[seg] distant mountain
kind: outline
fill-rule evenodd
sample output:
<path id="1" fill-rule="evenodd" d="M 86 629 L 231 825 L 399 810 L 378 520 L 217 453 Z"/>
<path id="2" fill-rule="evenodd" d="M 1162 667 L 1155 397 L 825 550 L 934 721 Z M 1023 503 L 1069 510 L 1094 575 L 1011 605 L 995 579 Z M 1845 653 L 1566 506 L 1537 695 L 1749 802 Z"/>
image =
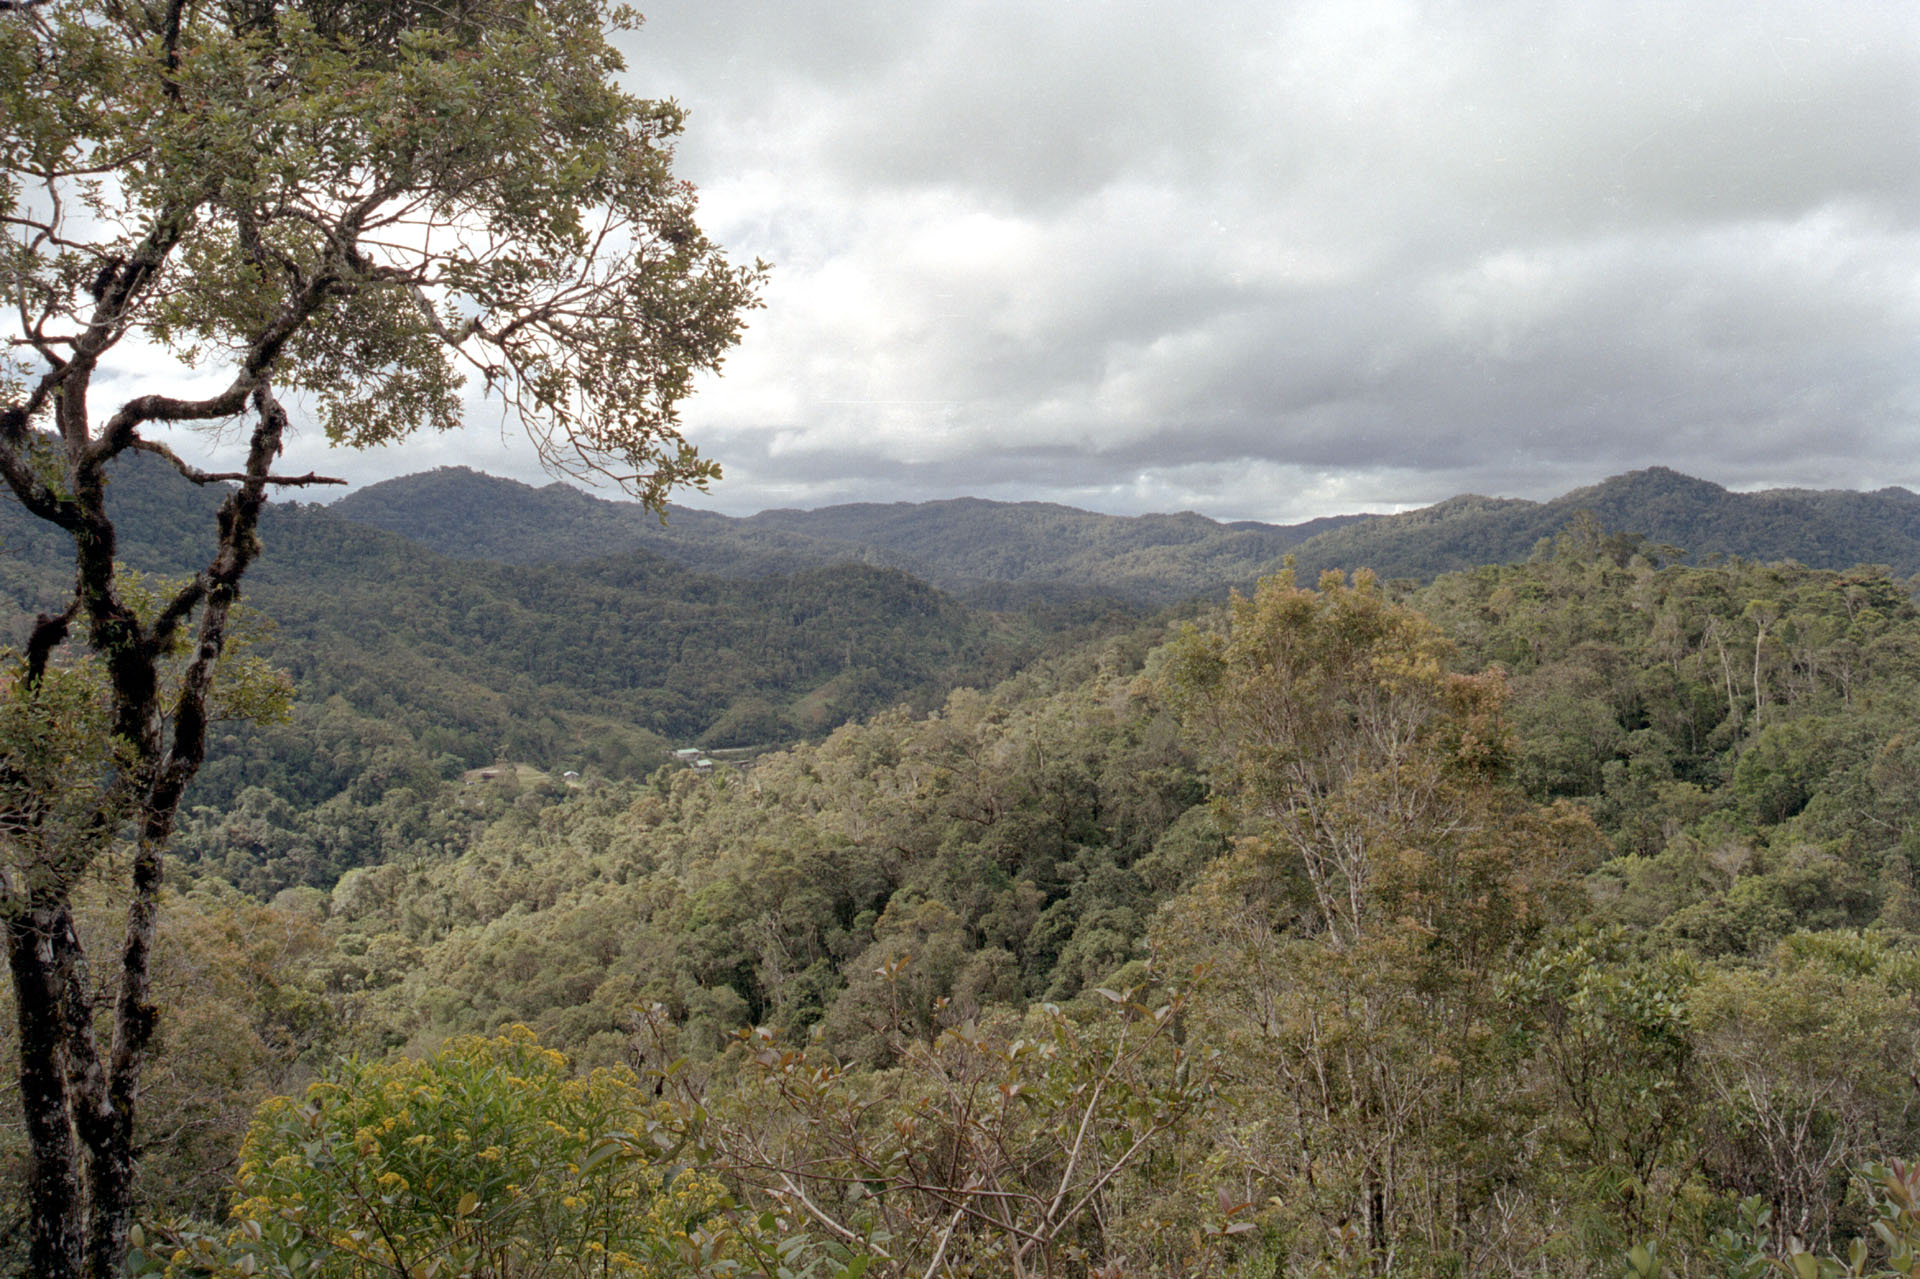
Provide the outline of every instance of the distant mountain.
<path id="1" fill-rule="evenodd" d="M 1844 568 L 1863 563 L 1886 565 L 1902 576 L 1920 573 L 1920 495 L 1894 487 L 1871 493 L 1785 489 L 1743 494 L 1657 466 L 1631 472 L 1545 502 L 1463 496 L 1417 511 L 1371 519 L 1316 536 L 1293 550 L 1303 577 L 1328 568 L 1370 568 L 1383 577 L 1427 580 L 1443 572 L 1527 558 L 1540 540 L 1560 533 L 1583 511 L 1591 512 L 1603 529 L 1642 536 L 1648 544 L 1674 546 L 1696 558 L 1714 553 L 1765 562 L 1792 560 L 1816 568 Z"/>
<path id="2" fill-rule="evenodd" d="M 965 498 L 934 502 L 838 505 L 811 511 L 774 510 L 751 517 L 746 524 L 871 546 L 942 587 L 978 598 L 1015 585 L 1059 591 L 1100 591 L 1138 602 L 1162 604 L 1253 582 L 1263 564 L 1317 534 L 1372 517 L 1342 516 L 1291 526 L 1246 522 L 1223 524 L 1192 512 L 1125 517 L 1097 514 L 1061 505 L 1033 502 L 1005 503 Z"/>
<path id="3" fill-rule="evenodd" d="M 325 507 L 287 504 L 277 508 L 267 527 L 340 524 L 330 536 L 351 543 L 347 529 L 370 526 L 451 560 L 585 572 L 596 561 L 658 556 L 657 576 L 671 567 L 713 579 L 698 591 L 725 591 L 720 582 L 782 577 L 836 565 L 898 570 L 980 607 L 1015 608 L 1039 602 L 1108 597 L 1151 607 L 1248 585 L 1292 555 L 1306 578 L 1326 568 L 1370 568 L 1384 577 L 1426 580 L 1443 572 L 1524 558 L 1586 510 L 1605 528 L 1701 556 L 1717 553 L 1761 561 L 1792 559 L 1816 568 L 1881 563 L 1903 575 L 1920 574 L 1920 496 L 1896 487 L 1869 493 L 1788 489 L 1745 494 L 1659 467 L 1632 472 L 1545 502 L 1466 496 L 1395 516 L 1342 516 L 1295 526 L 1217 522 L 1193 513 L 1118 518 L 1045 503 L 1004 503 L 973 499 L 769 511 L 744 519 L 676 506 L 667 525 L 635 503 L 595 497 L 558 483 L 539 488 L 461 468 L 445 468 L 372 485 Z M 111 492 L 123 520 L 122 556 L 141 568 L 186 572 L 180 548 L 201 545 L 218 494 L 195 490 L 153 465 L 134 466 Z M 47 533 L 0 509 L 0 613 L 7 597 L 25 599 L 24 576 L 54 572 Z M 269 554 L 260 572 L 277 587 L 289 561 Z"/>
<path id="4" fill-rule="evenodd" d="M 674 741 L 701 737 L 719 746 L 790 740 L 906 700 L 926 700 L 958 682 L 980 682 L 1011 672 L 1024 642 L 998 623 L 901 571 L 846 563 L 757 578 L 722 578 L 641 551 L 583 564 L 530 566 L 455 560 L 414 543 L 307 508 L 276 508 L 262 528 L 268 551 L 249 578 L 250 597 L 277 623 L 276 655 L 315 693 L 345 692 L 351 704 L 392 717 L 414 702 L 434 702 L 418 726 L 464 718 L 462 707 L 506 700 L 550 720 L 615 721 Z"/>
<path id="5" fill-rule="evenodd" d="M 338 518 L 378 528 L 455 558 L 521 565 L 574 563 L 645 550 L 701 571 L 733 577 L 765 576 L 838 562 L 875 562 L 869 548 L 854 543 L 788 533 L 773 527 L 746 529 L 740 519 L 675 505 L 667 524 L 635 502 L 598 498 L 561 483 L 535 487 L 461 467 L 445 467 L 367 486 L 331 504 L 326 510 Z"/>
<path id="6" fill-rule="evenodd" d="M 1293 554 L 1304 577 L 1329 568 L 1370 568 L 1383 577 L 1427 580 L 1443 572 L 1525 558 L 1587 510 L 1605 528 L 1699 556 L 1715 554 L 1836 568 L 1876 562 L 1905 575 L 1920 574 L 1920 496 L 1896 487 L 1870 493 L 1787 489 L 1742 494 L 1662 467 L 1631 472 L 1545 502 L 1466 495 L 1402 515 L 1347 515 L 1290 526 L 1249 522 L 1221 523 L 1193 513 L 1118 518 L 1046 503 L 1006 503 L 967 498 L 922 503 L 850 504 L 807 510 L 771 510 L 743 520 L 676 506 L 666 527 L 635 504 L 593 497 L 561 484 L 537 488 L 455 467 L 372 485 L 333 504 L 332 514 L 401 534 L 451 556 L 523 564 L 573 562 L 644 549 L 708 574 L 749 577 L 847 561 L 896 568 L 979 605 L 1007 607 L 1034 601 L 1104 596 L 1158 606 L 1246 586 Z"/>
<path id="7" fill-rule="evenodd" d="M 1692 552 L 1842 569 L 1864 561 L 1920 575 L 1920 496 L 1897 488 L 1868 493 L 1783 490 L 1747 495 L 1655 467 L 1542 502 L 1464 496 L 1412 513 L 1283 526 L 1218 523 L 1190 513 L 1122 519 L 1048 504 L 966 500 L 769 512 L 743 520 L 682 508 L 665 529 L 637 506 L 450 469 L 376 485 L 329 507 L 289 501 L 271 508 L 262 530 L 266 553 L 246 581 L 246 601 L 277 624 L 265 653 L 298 678 L 302 704 L 289 728 L 227 731 L 195 801 L 222 808 L 256 785 L 303 805 L 392 787 L 405 759 L 426 760 L 445 777 L 504 757 L 628 776 L 652 768 L 670 743 L 757 744 L 813 735 L 901 701 L 929 704 L 953 686 L 989 684 L 1041 654 L 1122 623 L 1126 610 L 1098 597 L 1155 603 L 1223 592 L 1295 558 L 1303 573 L 1368 566 L 1387 577 L 1424 579 L 1454 569 L 1525 558 L 1588 512 L 1597 526 Z M 143 571 L 182 575 L 201 567 L 220 491 L 195 488 L 152 459 L 134 456 L 116 471 L 109 499 L 120 523 L 120 558 Z M 59 606 L 72 579 L 63 540 L 0 499 L 0 643 L 19 642 L 36 610 Z M 1077 598 L 1097 603 L 1041 612 L 984 612 L 978 602 Z"/>
<path id="8" fill-rule="evenodd" d="M 815 510 L 773 510 L 743 520 L 675 506 L 666 525 L 634 503 L 594 498 L 560 483 L 538 488 L 460 468 L 444 468 L 368 486 L 332 505 L 333 514 L 405 536 L 450 556 L 524 564 L 571 562 L 645 549 L 706 573 L 752 576 L 849 561 L 901 569 L 975 603 L 1004 607 L 1051 599 L 1105 595 L 1142 604 L 1164 604 L 1251 583 L 1273 558 L 1316 534 L 1371 517 L 1341 516 L 1288 527 L 1249 522 L 1223 524 L 1193 513 L 1119 518 L 1046 503 L 1005 503 L 969 498 L 920 503 L 839 505 Z"/>
<path id="9" fill-rule="evenodd" d="M 1049 629 L 1068 633 L 1101 620 L 1088 610 L 1039 620 L 983 614 L 902 571 L 821 555 L 790 558 L 797 571 L 743 577 L 700 573 L 642 549 L 536 566 L 456 558 L 309 503 L 271 506 L 261 524 L 265 553 L 246 578 L 244 599 L 275 624 L 265 654 L 294 674 L 308 707 L 338 703 L 476 766 L 501 757 L 593 762 L 610 773 L 647 767 L 669 741 L 740 745 L 793 740 L 904 701 L 930 704 L 956 684 L 988 684 L 1005 676 L 1050 644 Z M 120 559 L 145 572 L 182 576 L 202 567 L 221 490 L 192 487 L 163 465 L 137 454 L 115 469 L 108 497 L 120 530 Z M 64 539 L 0 498 L 0 643 L 21 641 L 35 611 L 61 605 L 72 574 Z"/>

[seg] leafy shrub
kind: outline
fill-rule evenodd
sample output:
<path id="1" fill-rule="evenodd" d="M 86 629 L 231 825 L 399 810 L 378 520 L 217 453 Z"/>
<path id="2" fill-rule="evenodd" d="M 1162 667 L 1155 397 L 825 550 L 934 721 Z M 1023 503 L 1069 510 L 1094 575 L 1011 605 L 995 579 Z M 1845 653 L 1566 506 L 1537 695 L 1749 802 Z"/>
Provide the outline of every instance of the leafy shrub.
<path id="1" fill-rule="evenodd" d="M 658 1160 L 667 1139 L 655 1103 L 629 1071 L 606 1070 L 571 1078 L 566 1059 L 518 1027 L 498 1038 L 458 1038 L 430 1058 L 346 1062 L 310 1086 L 304 1099 L 274 1098 L 260 1108 L 243 1147 L 231 1224 L 223 1237 L 184 1238 L 163 1266 L 170 1275 L 402 1276 L 435 1279 L 485 1275 L 610 1276 L 699 1275 L 724 1259 L 726 1232 L 707 1228 L 729 1202 L 722 1185 L 708 1173 L 665 1166 Z M 147 1270 L 164 1268 L 158 1258 L 147 1257 Z"/>

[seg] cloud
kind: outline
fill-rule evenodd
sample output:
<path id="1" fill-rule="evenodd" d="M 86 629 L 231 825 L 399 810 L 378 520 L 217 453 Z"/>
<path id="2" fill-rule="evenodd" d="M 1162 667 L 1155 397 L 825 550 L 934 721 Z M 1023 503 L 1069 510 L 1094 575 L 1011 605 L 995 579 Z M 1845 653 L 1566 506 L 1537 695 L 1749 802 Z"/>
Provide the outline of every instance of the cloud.
<path id="1" fill-rule="evenodd" d="M 740 258 L 767 257 L 777 269 L 744 345 L 686 409 L 689 433 L 728 470 L 710 503 L 725 509 L 966 494 L 1060 500 L 1119 512 L 1188 507 L 1225 517 L 1295 518 L 1429 502 L 1466 490 L 1540 497 L 1655 462 L 1738 486 L 1920 483 L 1920 30 L 1904 7 L 1857 0 L 1588 4 L 1509 1 L 1470 5 L 1391 0 L 1220 1 L 1200 10 L 1139 1 L 656 0 L 643 30 L 623 38 L 636 91 L 677 97 L 692 113 L 679 165 L 703 190 L 703 222 Z M 460 460 L 532 478 L 536 469 L 488 417 L 469 431 L 344 466 L 359 477 Z"/>
<path id="2" fill-rule="evenodd" d="M 1117 510 L 1176 495 L 1219 514 L 1263 514 L 1315 500 L 1380 504 L 1441 498 L 1459 486 L 1538 493 L 1657 461 L 1734 482 L 1873 483 L 1914 478 L 1920 179 L 1908 145 L 1920 106 L 1920 37 L 1893 9 L 1863 5 L 1430 6 L 1390 3 L 1212 6 L 1198 19 L 1157 4 L 943 4 L 887 13 L 822 5 L 656 5 L 634 48 L 637 81 L 660 76 L 696 110 L 685 161 L 703 184 L 720 235 L 779 264 L 768 307 L 730 371 L 688 413 L 733 473 L 719 500 L 745 510 L 773 483 L 825 497 L 978 492 L 1078 499 Z"/>

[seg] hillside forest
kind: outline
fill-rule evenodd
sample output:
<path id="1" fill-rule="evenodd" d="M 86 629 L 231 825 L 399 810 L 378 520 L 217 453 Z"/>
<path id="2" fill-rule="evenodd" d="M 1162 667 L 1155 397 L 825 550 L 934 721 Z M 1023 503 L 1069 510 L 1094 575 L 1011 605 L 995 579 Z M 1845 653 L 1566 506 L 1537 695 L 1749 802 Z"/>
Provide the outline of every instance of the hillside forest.
<path id="1" fill-rule="evenodd" d="M 269 513 L 246 658 L 297 696 L 223 724 L 172 848 L 156 964 L 157 1052 L 142 1101 L 138 1273 L 328 1275 L 1722 1275 L 1913 1273 L 1920 1197 L 1920 1002 L 1920 611 L 1890 570 L 1700 557 L 1576 516 L 1516 561 L 1419 579 L 1281 565 L 1238 595 L 1155 613 L 1143 599 L 957 598 L 888 565 L 791 565 L 776 575 L 707 573 L 643 552 L 531 564 L 452 556 L 296 503 Z M 206 517 L 126 482 L 127 555 L 164 577 L 168 520 Z M 25 1139 L 10 1108 L 1 1134 L 0 1247 L 23 1248 Z M 17 632 L 50 565 L 25 525 L 7 527 L 6 592 Z M 110 928 L 123 878 L 107 865 L 83 898 L 82 928 Z M 690 768 L 669 751 L 696 741 L 721 762 Z"/>

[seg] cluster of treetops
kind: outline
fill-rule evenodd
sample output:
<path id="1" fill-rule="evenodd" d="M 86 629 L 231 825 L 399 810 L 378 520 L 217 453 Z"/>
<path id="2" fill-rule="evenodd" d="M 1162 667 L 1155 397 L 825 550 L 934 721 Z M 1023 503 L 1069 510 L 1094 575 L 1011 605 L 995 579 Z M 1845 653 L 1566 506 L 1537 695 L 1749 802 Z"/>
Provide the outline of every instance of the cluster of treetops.
<path id="1" fill-rule="evenodd" d="M 233 727 L 215 763 L 177 839 L 157 980 L 162 1044 L 143 1102 L 145 1215 L 135 1267 L 181 1274 L 1079 1275 L 1799 1275 L 1915 1273 L 1920 1175 L 1897 1160 L 1920 1152 L 1920 611 L 1890 574 L 1727 561 L 1697 564 L 1582 521 L 1521 562 L 1411 584 L 1280 574 L 1222 609 L 1132 624 L 927 709 L 898 708 L 706 776 L 684 768 L 472 771 L 449 727 L 308 698 L 283 725 Z M 17 1188 L 23 1144 L 7 1132 L 7 1173 Z M 110 874 L 90 908 L 111 917 Z"/>

